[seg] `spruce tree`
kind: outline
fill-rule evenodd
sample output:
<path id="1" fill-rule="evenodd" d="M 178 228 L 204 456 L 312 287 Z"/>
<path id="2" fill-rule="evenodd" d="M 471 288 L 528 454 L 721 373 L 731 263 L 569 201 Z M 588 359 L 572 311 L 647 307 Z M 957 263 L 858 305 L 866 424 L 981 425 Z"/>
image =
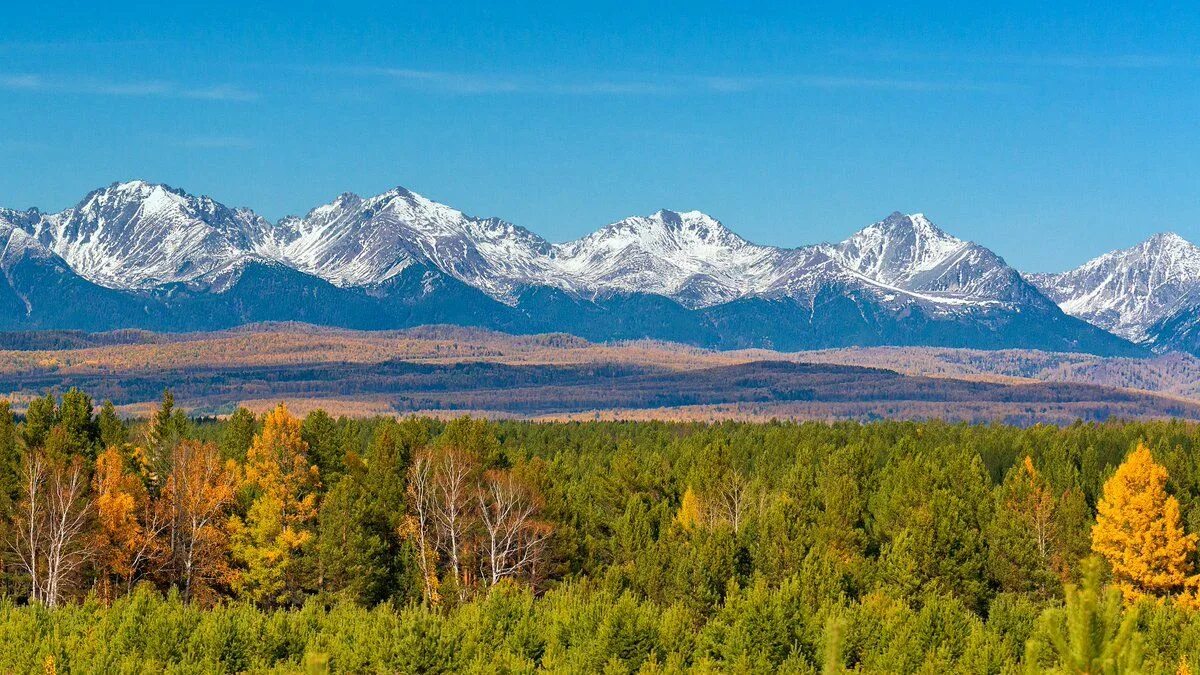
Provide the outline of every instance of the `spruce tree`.
<path id="1" fill-rule="evenodd" d="M 113 403 L 109 400 L 104 400 L 97 418 L 97 426 L 101 445 L 106 448 L 123 446 L 128 440 L 128 433 L 124 423 L 117 414 Z"/>

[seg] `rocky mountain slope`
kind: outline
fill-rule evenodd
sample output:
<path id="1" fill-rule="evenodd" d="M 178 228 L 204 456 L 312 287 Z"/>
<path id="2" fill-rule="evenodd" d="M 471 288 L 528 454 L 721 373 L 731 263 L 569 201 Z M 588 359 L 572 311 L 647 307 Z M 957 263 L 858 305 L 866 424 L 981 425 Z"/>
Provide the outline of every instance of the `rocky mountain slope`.
<path id="1" fill-rule="evenodd" d="M 1030 275 L 1030 280 L 1066 312 L 1134 341 L 1156 341 L 1154 326 L 1174 314 L 1200 304 L 1200 248 L 1174 233 L 1159 233 L 1130 248 L 1104 254 L 1073 270 L 1057 274 Z"/>

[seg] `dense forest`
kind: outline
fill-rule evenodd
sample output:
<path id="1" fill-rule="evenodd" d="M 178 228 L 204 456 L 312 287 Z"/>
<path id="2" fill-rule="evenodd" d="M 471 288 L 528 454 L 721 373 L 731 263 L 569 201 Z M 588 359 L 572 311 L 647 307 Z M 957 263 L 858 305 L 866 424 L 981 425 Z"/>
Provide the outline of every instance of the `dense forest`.
<path id="1" fill-rule="evenodd" d="M 1196 572 L 1200 509 L 1200 426 L 1182 422 L 1078 424 L 1062 428 L 910 422 L 842 423 L 491 422 L 474 419 L 336 419 L 318 410 L 298 419 L 282 405 L 260 417 L 242 408 L 223 419 L 187 418 L 167 392 L 151 417 L 129 422 L 77 390 L 35 399 L 20 416 L 0 405 L 0 672 L 762 672 L 1177 673 L 1200 661 L 1200 576 Z"/>

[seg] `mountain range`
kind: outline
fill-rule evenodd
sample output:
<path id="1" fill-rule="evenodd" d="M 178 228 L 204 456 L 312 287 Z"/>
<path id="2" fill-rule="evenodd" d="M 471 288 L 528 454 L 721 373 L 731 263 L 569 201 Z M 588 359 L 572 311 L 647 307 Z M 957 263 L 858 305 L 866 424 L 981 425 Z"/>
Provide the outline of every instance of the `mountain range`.
<path id="1" fill-rule="evenodd" d="M 840 242 L 785 248 L 750 243 L 704 212 L 665 210 L 612 223 L 578 240 L 555 244 L 519 226 L 494 218 L 476 218 L 400 187 L 370 198 L 347 193 L 306 213 L 272 222 L 253 212 L 160 184 L 132 180 L 95 190 L 73 207 L 57 213 L 0 209 L 0 329 L 109 329 L 208 330 L 261 321 L 298 321 L 351 328 L 378 329 L 437 323 L 477 326 L 517 333 L 564 332 L 595 340 L 654 338 L 719 348 L 760 347 L 788 350 L 871 345 L 1020 348 L 1116 355 L 1200 349 L 1200 250 L 1175 235 L 1158 235 L 1129 250 L 1113 252 L 1062 275 L 1022 275 L 991 250 L 942 231 L 921 214 L 893 214 Z"/>

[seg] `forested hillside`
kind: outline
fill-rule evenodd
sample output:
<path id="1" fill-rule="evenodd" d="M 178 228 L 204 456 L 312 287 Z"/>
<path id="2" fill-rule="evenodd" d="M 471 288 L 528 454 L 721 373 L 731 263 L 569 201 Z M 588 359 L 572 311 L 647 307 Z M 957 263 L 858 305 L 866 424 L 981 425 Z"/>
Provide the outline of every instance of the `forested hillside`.
<path id="1" fill-rule="evenodd" d="M 318 410 L 298 419 L 282 405 L 259 417 L 241 408 L 226 419 L 188 419 L 166 393 L 150 419 L 128 422 L 74 390 L 34 400 L 20 417 L 0 407 L 0 509 L 4 549 L 0 614 L 0 672 L 773 672 L 1186 672 L 1200 657 L 1200 578 L 1196 574 L 1200 508 L 1200 426 L 1183 422 L 1078 424 L 1062 428 L 903 422 L 715 424 L 597 422 L 560 424 L 412 418 L 336 419 Z"/>

